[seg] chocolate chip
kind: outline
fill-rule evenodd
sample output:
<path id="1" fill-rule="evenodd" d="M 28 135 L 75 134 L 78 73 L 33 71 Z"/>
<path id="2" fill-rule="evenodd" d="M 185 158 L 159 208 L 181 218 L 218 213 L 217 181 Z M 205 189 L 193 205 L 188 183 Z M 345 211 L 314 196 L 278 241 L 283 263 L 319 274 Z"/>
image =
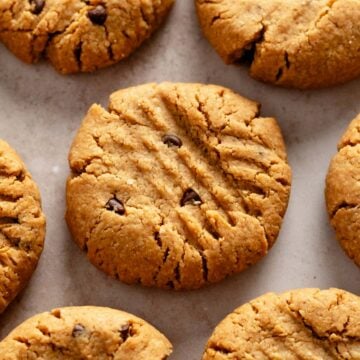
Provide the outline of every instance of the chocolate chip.
<path id="1" fill-rule="evenodd" d="M 76 324 L 73 329 L 72 334 L 73 337 L 77 337 L 81 336 L 84 332 L 85 331 L 85 327 L 81 324 Z"/>
<path id="2" fill-rule="evenodd" d="M 169 147 L 173 146 L 176 147 L 180 148 L 182 145 L 182 140 L 177 136 L 173 134 L 166 134 L 168 135 L 164 135 L 162 139 L 163 143 L 165 144 Z"/>
<path id="3" fill-rule="evenodd" d="M 88 14 L 87 14 L 92 23 L 98 25 L 103 25 L 105 22 L 107 18 L 107 14 L 106 10 L 103 5 L 98 5 L 93 9 L 88 11 Z"/>
<path id="4" fill-rule="evenodd" d="M 120 215 L 124 215 L 126 211 L 123 203 L 115 197 L 114 197 L 107 202 L 106 207 L 107 210 L 113 211 L 117 214 Z"/>
<path id="5" fill-rule="evenodd" d="M 184 193 L 182 198 L 179 205 L 184 206 L 189 204 L 194 205 L 201 205 L 202 203 L 202 201 L 200 197 L 192 188 L 188 188 Z"/>
<path id="6" fill-rule="evenodd" d="M 129 324 L 125 324 L 123 325 L 122 325 L 119 331 L 121 337 L 124 343 L 126 340 L 131 334 L 130 332 L 131 328 Z"/>
<path id="7" fill-rule="evenodd" d="M 33 10 L 33 14 L 38 15 L 41 13 L 45 5 L 45 0 L 32 0 L 31 3 L 33 3 L 35 5 Z"/>

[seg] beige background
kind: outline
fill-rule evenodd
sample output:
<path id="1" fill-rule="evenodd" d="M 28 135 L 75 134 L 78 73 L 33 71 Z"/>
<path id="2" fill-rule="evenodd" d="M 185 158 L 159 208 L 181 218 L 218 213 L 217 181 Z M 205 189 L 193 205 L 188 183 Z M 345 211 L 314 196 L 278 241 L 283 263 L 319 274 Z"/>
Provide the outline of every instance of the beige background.
<path id="1" fill-rule="evenodd" d="M 200 359 L 206 340 L 215 326 L 227 313 L 248 300 L 269 291 L 279 291 L 302 287 L 339 287 L 360 294 L 360 271 L 344 254 L 335 239 L 333 231 L 329 226 L 323 198 L 324 179 L 330 158 L 335 152 L 337 141 L 350 120 L 360 111 L 360 80 L 327 90 L 302 92 L 277 88 L 259 83 L 249 78 L 245 68 L 225 66 L 200 33 L 192 0 L 178 0 L 174 10 L 163 28 L 127 61 L 91 75 L 61 77 L 46 63 L 33 66 L 22 64 L 0 45 L 0 137 L 8 141 L 22 156 L 40 187 L 48 223 L 45 249 L 38 268 L 27 288 L 0 318 L 0 337 L 5 336 L 11 329 L 31 315 L 59 306 L 92 304 L 123 309 L 146 319 L 163 331 L 176 347 L 172 360 L 189 359 Z M 64 185 L 68 173 L 67 154 L 72 139 L 88 107 L 96 101 L 106 106 L 109 94 L 116 89 L 147 82 L 163 80 L 214 83 L 229 87 L 246 96 L 261 102 L 264 115 L 277 117 L 283 130 L 293 171 L 293 189 L 288 210 L 280 237 L 268 257 L 251 269 L 218 284 L 196 292 L 178 293 L 127 286 L 110 279 L 94 268 L 71 240 L 64 219 Z"/>

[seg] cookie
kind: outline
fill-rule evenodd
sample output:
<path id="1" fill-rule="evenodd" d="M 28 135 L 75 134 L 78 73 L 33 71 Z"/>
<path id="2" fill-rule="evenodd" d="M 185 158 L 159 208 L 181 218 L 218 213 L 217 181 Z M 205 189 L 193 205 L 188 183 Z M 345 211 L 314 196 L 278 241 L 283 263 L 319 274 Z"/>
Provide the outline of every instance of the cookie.
<path id="1" fill-rule="evenodd" d="M 64 74 L 83 72 L 90 72 L 116 63 L 127 57 L 147 39 L 159 26 L 166 16 L 172 5 L 173 0 L 71 0 L 0 0 L 0 40 L 19 58 L 28 63 L 37 63 L 44 55 L 58 71 Z"/>
<path id="2" fill-rule="evenodd" d="M 0 140 L 0 313 L 3 312 L 8 305 L 25 286 L 35 269 L 42 251 L 43 247 L 45 232 L 45 219 L 41 209 L 40 197 L 38 189 L 31 177 L 23 162 L 11 147 L 5 142 Z"/>
<path id="3" fill-rule="evenodd" d="M 360 298 L 343 290 L 335 289 L 324 290 L 314 289 L 301 289 L 280 294 L 268 293 L 238 308 L 224 319 L 215 329 L 208 342 L 202 360 L 245 359 L 249 360 L 282 359 L 290 360 L 307 359 L 331 360 L 336 359 L 360 359 Z"/>
<path id="4" fill-rule="evenodd" d="M 192 289 L 221 280 L 228 275 L 242 271 L 265 256 L 277 237 L 288 200 L 291 176 L 282 135 L 275 119 L 259 117 L 259 105 L 219 86 L 195 84 L 149 84 L 118 91 L 111 95 L 109 109 L 105 110 L 100 105 L 93 105 L 86 116 L 71 148 L 69 158 L 72 174 L 67 183 L 67 222 L 77 244 L 86 251 L 91 262 L 106 273 L 127 283 L 136 283 L 163 288 Z"/>
<path id="5" fill-rule="evenodd" d="M 39 314 L 27 320 L 10 333 L 0 344 L 1 360 L 36 359 L 94 359 L 103 360 L 107 359 L 122 360 L 166 360 L 172 351 L 172 346 L 165 336 L 143 320 L 125 312 L 108 308 L 86 306 L 82 307 L 68 307 L 55 309 L 50 312 Z"/>
<path id="6" fill-rule="evenodd" d="M 203 32 L 212 45 L 227 64 L 238 63 L 250 63 L 250 73 L 255 79 L 282 86 L 304 89 L 330 86 L 346 82 L 359 76 L 360 70 L 360 0 L 316 0 L 312 1 L 298 0 L 289 1 L 279 0 L 218 0 L 214 1 L 202 0 L 196 0 L 198 15 Z"/>
<path id="7" fill-rule="evenodd" d="M 333 158 L 330 164 L 326 180 L 326 188 L 325 193 L 327 208 L 331 223 L 336 232 L 336 235 L 341 245 L 350 258 L 360 267 L 360 186 L 359 182 L 360 176 L 360 113 L 351 123 L 338 144 L 338 152 Z"/>

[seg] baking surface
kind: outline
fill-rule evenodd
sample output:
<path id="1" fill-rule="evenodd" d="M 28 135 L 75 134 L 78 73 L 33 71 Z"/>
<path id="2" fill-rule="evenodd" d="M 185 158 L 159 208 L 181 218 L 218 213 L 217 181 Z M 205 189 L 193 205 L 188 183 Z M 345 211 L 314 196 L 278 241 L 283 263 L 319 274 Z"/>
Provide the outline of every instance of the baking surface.
<path id="1" fill-rule="evenodd" d="M 0 137 L 10 143 L 21 155 L 39 186 L 42 195 L 44 211 L 47 217 L 47 232 L 45 248 L 38 267 L 28 286 L 0 318 L 0 338 L 4 337 L 11 329 L 30 316 L 59 306 L 80 305 L 108 306 L 130 312 L 152 323 L 170 339 L 174 346 L 173 360 L 185 359 L 190 360 L 200 359 L 207 339 L 218 322 L 234 308 L 255 297 L 270 291 L 278 292 L 301 287 L 339 287 L 360 295 L 360 271 L 346 256 L 338 244 L 328 221 L 324 198 L 324 182 L 329 161 L 336 151 L 336 144 L 348 124 L 360 110 L 360 79 L 339 87 L 323 90 L 303 92 L 278 88 L 260 83 L 250 78 L 245 67 L 225 66 L 200 32 L 192 0 L 178 0 L 164 27 L 129 59 L 122 63 L 89 75 L 62 76 L 56 73 L 51 66 L 44 62 L 35 66 L 24 65 L 0 45 Z M 153 81 L 201 82 L 219 84 L 233 89 L 243 95 L 262 103 L 262 115 L 276 117 L 283 131 L 293 172 L 293 183 L 289 206 L 278 241 L 265 259 L 250 269 L 220 283 L 198 291 L 178 293 L 125 285 L 111 279 L 93 267 L 71 239 L 64 220 L 65 202 L 65 181 L 69 172 L 67 156 L 73 137 L 90 105 L 95 102 L 106 106 L 109 94 L 117 89 Z"/>

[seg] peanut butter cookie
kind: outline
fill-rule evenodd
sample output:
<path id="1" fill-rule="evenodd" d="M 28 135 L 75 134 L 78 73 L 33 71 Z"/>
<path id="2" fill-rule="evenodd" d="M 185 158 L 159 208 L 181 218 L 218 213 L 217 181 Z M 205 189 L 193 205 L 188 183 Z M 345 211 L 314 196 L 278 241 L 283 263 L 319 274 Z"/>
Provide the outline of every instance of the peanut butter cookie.
<path id="1" fill-rule="evenodd" d="M 224 360 L 228 359 L 245 360 L 280 360 L 317 359 L 321 360 L 346 359 L 360 359 L 360 298 L 350 293 L 336 289 L 323 290 L 313 289 L 302 289 L 292 291 L 279 295 L 271 293 L 262 296 L 238 308 L 218 325 L 208 342 L 202 360 Z"/>
<path id="2" fill-rule="evenodd" d="M 108 308 L 85 306 L 83 307 L 72 307 L 55 309 L 50 312 L 37 315 L 27 320 L 10 333 L 0 344 L 1 360 L 42 359 L 57 359 L 61 360 L 70 359 L 125 360 L 165 360 L 172 351 L 172 346 L 165 336 L 146 322 L 130 314 Z"/>
<path id="3" fill-rule="evenodd" d="M 25 286 L 35 269 L 42 251 L 43 247 L 45 232 L 45 219 L 41 210 L 40 197 L 38 189 L 22 161 L 12 148 L 5 142 L 0 140 L 0 313 L 3 312 L 8 305 Z"/>
<path id="4" fill-rule="evenodd" d="M 20 59 L 28 63 L 34 63 L 44 56 L 48 59 L 58 71 L 64 74 L 83 72 L 91 72 L 118 62 L 128 56 L 148 38 L 159 26 L 172 6 L 173 0 L 11 0 L 0 0 L 0 40 Z"/>
<path id="5" fill-rule="evenodd" d="M 67 183 L 67 222 L 77 244 L 86 251 L 91 262 L 106 273 L 127 283 L 137 283 L 164 288 L 191 289 L 219 281 L 228 275 L 242 271 L 265 256 L 276 240 L 289 197 L 291 176 L 281 132 L 275 119 L 260 117 L 260 105 L 219 86 L 195 84 L 180 84 L 164 83 L 159 85 L 150 84 L 122 90 L 111 95 L 108 111 L 97 105 L 91 107 L 73 143 L 69 157 L 72 174 Z"/>
<path id="6" fill-rule="evenodd" d="M 341 245 L 351 259 L 360 267 L 360 166 L 360 113 L 351 123 L 338 144 L 338 152 L 331 161 L 326 181 L 326 189 L 325 193 L 328 211 L 331 223 L 335 230 L 338 239 Z"/>
<path id="7" fill-rule="evenodd" d="M 360 76 L 360 0 L 294 0 L 290 1 L 274 0 L 196 0 L 198 14 L 203 32 L 210 42 L 227 64 L 242 62 L 250 63 L 250 74 L 256 79 L 278 85 L 303 89 L 324 87 L 339 84 Z"/>

